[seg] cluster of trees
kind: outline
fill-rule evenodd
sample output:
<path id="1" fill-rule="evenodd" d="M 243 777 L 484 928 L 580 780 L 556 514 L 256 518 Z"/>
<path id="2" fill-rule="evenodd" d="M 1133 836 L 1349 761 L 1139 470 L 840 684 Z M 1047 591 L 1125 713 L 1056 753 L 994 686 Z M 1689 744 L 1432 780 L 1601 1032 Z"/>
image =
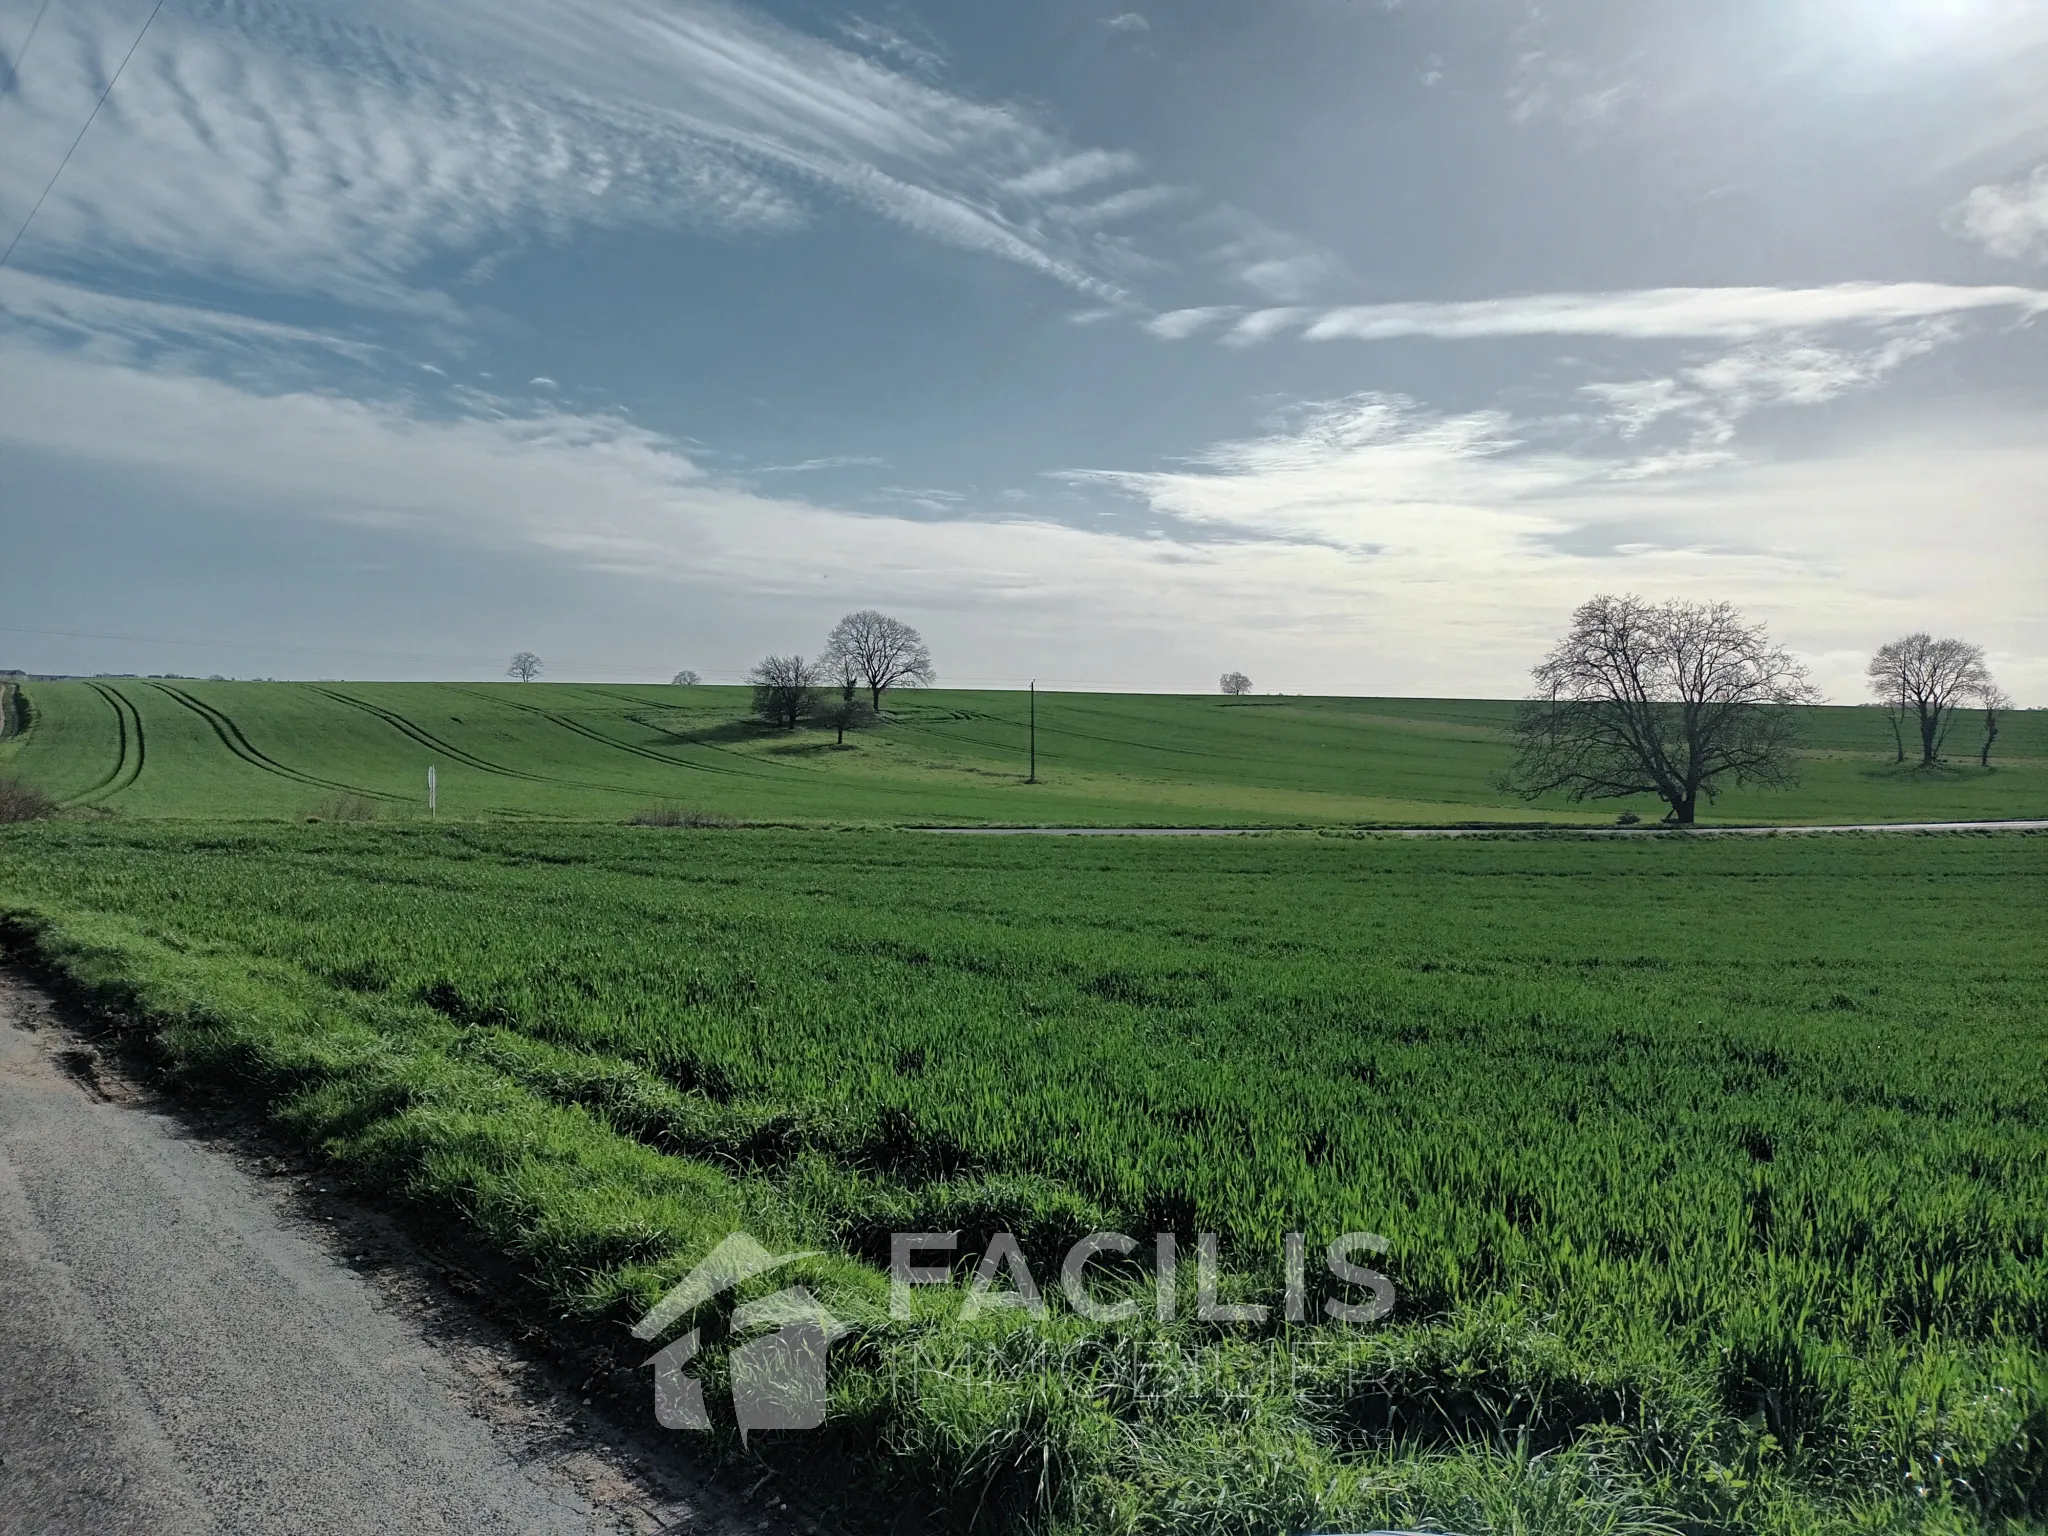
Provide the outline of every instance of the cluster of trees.
<path id="1" fill-rule="evenodd" d="M 841 744 L 846 731 L 870 724 L 881 715 L 884 697 L 890 689 L 931 685 L 937 678 L 930 652 L 916 629 L 874 609 L 847 614 L 832 630 L 823 652 L 811 661 L 799 654 L 766 656 L 749 674 L 755 715 L 771 725 L 792 730 L 807 720 L 834 730 Z"/>
<path id="2" fill-rule="evenodd" d="M 1556 790 L 1575 801 L 1655 795 L 1667 805 L 1669 822 L 1691 826 L 1702 798 L 1710 802 L 1729 784 L 1783 787 L 1796 780 L 1799 706 L 1822 702 L 1801 664 L 1727 603 L 1649 602 L 1634 596 L 1601 595 L 1580 606 L 1564 639 L 1532 670 L 1537 686 L 1514 725 L 1516 758 L 1501 787 L 1529 798 Z M 1917 633 L 1882 646 L 1867 668 L 1873 689 L 1891 716 L 1900 762 L 1905 756 L 1902 722 L 1911 716 L 1919 726 L 1923 765 L 1935 765 L 1959 709 L 1982 707 L 1985 735 L 1979 762 L 1986 766 L 2007 699 L 1993 684 L 1980 647 Z"/>
<path id="3" fill-rule="evenodd" d="M 2011 700 L 1992 680 L 1982 648 L 1956 638 L 1937 639 L 1920 631 L 1880 647 L 1866 669 L 1872 691 L 1886 711 L 1895 741 L 1897 763 L 1906 758 L 1905 721 L 1912 718 L 1918 730 L 1922 766 L 1936 765 L 1958 714 L 1972 708 L 1981 709 L 1984 732 L 1979 754 L 1980 766 L 1986 766 L 1998 733 L 2001 714 L 2012 707 Z"/>

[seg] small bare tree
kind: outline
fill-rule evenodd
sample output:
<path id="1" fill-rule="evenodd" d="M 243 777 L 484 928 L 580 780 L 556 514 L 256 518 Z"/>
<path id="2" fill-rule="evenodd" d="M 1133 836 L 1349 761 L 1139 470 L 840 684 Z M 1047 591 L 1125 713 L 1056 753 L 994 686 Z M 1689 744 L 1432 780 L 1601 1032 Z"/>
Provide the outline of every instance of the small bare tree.
<path id="1" fill-rule="evenodd" d="M 1602 595 L 1576 610 L 1571 631 L 1532 673 L 1538 686 L 1513 727 L 1518 756 L 1502 785 L 1527 798 L 1561 790 L 1575 801 L 1654 794 L 1669 806 L 1669 821 L 1692 826 L 1701 796 L 1711 802 L 1725 782 L 1780 787 L 1795 779 L 1798 720 L 1792 706 L 1820 701 L 1801 664 L 1770 641 L 1762 625 L 1746 623 L 1732 605 L 1672 601 L 1654 605 L 1634 596 Z"/>
<path id="2" fill-rule="evenodd" d="M 1882 702 L 1889 727 L 1894 737 L 1895 751 L 1895 764 L 1905 761 L 1903 726 L 1907 706 L 1903 699 L 1889 698 Z"/>
<path id="3" fill-rule="evenodd" d="M 529 651 L 521 651 L 513 656 L 507 670 L 507 675 L 523 682 L 531 682 L 543 672 L 543 663 L 539 656 Z"/>
<path id="4" fill-rule="evenodd" d="M 1918 719 L 1923 767 L 1936 765 L 1957 712 L 1982 698 L 1993 685 L 1981 648 L 1955 638 L 1936 639 L 1922 631 L 1882 645 L 1865 670 L 1874 694 L 1889 706 Z"/>
<path id="5" fill-rule="evenodd" d="M 849 664 L 855 676 L 869 688 L 871 706 L 879 714 L 884 693 L 892 687 L 928 686 L 937 679 L 931 656 L 917 630 L 872 608 L 848 614 L 834 628 L 828 640 L 826 654 L 828 671 Z"/>
<path id="6" fill-rule="evenodd" d="M 1999 732 L 2002 714 L 2014 707 L 2011 698 L 1994 685 L 1985 687 L 1981 695 L 1984 734 L 1980 755 L 1980 767 L 1988 768 L 1989 758 Z"/>
<path id="7" fill-rule="evenodd" d="M 847 729 L 858 729 L 874 723 L 877 714 L 868 702 L 858 696 L 864 680 L 852 657 L 845 654 L 830 654 L 822 665 L 826 681 L 824 686 L 835 696 L 828 699 L 819 715 L 819 722 L 836 730 L 835 745 L 843 745 Z"/>
<path id="8" fill-rule="evenodd" d="M 1248 694 L 1252 688 L 1252 681 L 1240 670 L 1223 673 L 1219 681 L 1221 692 L 1226 695 L 1237 696 Z"/>
<path id="9" fill-rule="evenodd" d="M 672 685 L 679 686 L 697 686 L 701 684 L 701 679 L 699 674 L 693 670 L 685 669 L 676 673 L 672 679 Z"/>
<path id="10" fill-rule="evenodd" d="M 781 656 L 771 654 L 756 665 L 748 677 L 753 688 L 753 711 L 764 721 L 792 731 L 816 705 L 821 676 L 818 667 L 798 655 Z"/>

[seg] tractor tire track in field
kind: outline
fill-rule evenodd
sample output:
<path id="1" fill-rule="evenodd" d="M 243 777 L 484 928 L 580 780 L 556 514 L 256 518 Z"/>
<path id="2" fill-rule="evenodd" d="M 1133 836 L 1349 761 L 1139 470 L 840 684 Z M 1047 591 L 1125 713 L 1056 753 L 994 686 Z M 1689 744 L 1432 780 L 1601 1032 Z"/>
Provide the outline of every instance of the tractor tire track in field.
<path id="1" fill-rule="evenodd" d="M 144 765 L 145 745 L 141 716 L 133 703 L 117 690 L 101 683 L 93 682 L 88 685 L 100 694 L 114 712 L 117 725 L 117 757 L 115 765 L 103 778 L 86 790 L 66 800 L 65 804 L 96 804 L 131 787 L 139 777 Z"/>
<path id="2" fill-rule="evenodd" d="M 747 778 L 764 776 L 757 774 L 747 774 L 735 769 L 701 763 L 673 757 L 608 737 L 570 718 L 536 705 L 519 704 L 488 694 L 465 690 L 474 696 L 491 703 L 518 709 L 547 720 L 560 727 L 603 746 L 670 766 L 719 775 Z"/>
<path id="3" fill-rule="evenodd" d="M 259 770 L 305 785 L 395 803 L 407 803 L 405 797 L 306 773 L 272 759 L 251 744 L 228 715 L 182 691 L 160 682 L 152 682 L 152 686 L 203 719 L 231 754 Z"/>
<path id="4" fill-rule="evenodd" d="M 612 785 L 516 769 L 492 762 L 440 738 L 399 713 L 338 691 L 308 684 L 312 692 L 371 715 L 415 742 L 447 757 L 452 761 L 482 772 L 514 779 L 575 789 L 622 794 L 638 794 L 644 792 L 637 787 Z"/>

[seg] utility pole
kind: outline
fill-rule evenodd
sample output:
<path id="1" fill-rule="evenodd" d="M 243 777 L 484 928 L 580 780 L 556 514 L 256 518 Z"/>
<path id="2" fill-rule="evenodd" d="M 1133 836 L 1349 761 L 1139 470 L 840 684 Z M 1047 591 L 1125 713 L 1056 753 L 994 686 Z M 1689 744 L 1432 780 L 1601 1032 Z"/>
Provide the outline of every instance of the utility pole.
<path id="1" fill-rule="evenodd" d="M 1030 684 L 1029 740 L 1030 768 L 1027 783 L 1036 784 L 1035 709 L 1035 677 Z"/>

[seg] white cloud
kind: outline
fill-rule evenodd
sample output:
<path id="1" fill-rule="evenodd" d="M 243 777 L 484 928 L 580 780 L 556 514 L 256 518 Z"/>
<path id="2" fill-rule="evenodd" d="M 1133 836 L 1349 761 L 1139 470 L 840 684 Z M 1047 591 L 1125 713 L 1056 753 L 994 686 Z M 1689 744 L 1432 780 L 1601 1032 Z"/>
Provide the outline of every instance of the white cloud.
<path id="1" fill-rule="evenodd" d="M 1285 307 L 1252 311 L 1226 338 L 1242 343 L 1297 329 L 1309 340 L 1412 338 L 1463 339 L 1539 336 L 1600 336 L 1624 339 L 1704 339 L 1736 341 L 1847 324 L 1882 325 L 1985 310 L 2011 310 L 2025 319 L 2048 311 L 2048 291 L 2010 286 L 1961 286 L 1932 283 L 1846 283 L 1814 288 L 1730 287 L 1665 288 L 1598 293 L 1541 294 L 1489 300 L 1403 302 L 1323 308 Z"/>
<path id="2" fill-rule="evenodd" d="M 759 474 L 784 473 L 804 473 L 824 469 L 851 467 L 884 467 L 890 462 L 883 457 L 868 455 L 834 455 L 812 458 L 788 464 L 760 466 L 751 472 Z"/>
<path id="3" fill-rule="evenodd" d="M 1240 280 L 1271 299 L 1292 300 L 1303 298 L 1338 270 L 1336 261 L 1323 252 L 1256 259 L 1245 264 L 1238 274 Z"/>
<path id="4" fill-rule="evenodd" d="M 1662 479 L 1634 475 L 1635 462 L 1533 447 L 1524 426 L 1495 411 L 1438 416 L 1396 397 L 1365 395 L 1304 407 L 1263 437 L 1217 444 L 1178 470 L 1076 472 L 1067 478 L 1126 492 L 1198 537 L 1296 541 L 1331 550 L 1330 577 L 1300 594 L 1301 611 L 1321 611 L 1339 632 L 1377 634 L 1419 689 L 1446 644 L 1472 664 L 1486 650 L 1494 692 L 1519 691 L 1519 671 L 1568 608 L 1590 590 L 1624 588 L 1659 595 L 1726 596 L 1756 610 L 1818 664 L 1823 686 L 1860 698 L 1859 658 L 1889 629 L 1944 624 L 1986 636 L 2031 696 L 2048 697 L 2048 625 L 2029 596 L 2048 575 L 2048 446 L 2026 421 L 1942 423 L 1815 461 L 1732 465 L 1720 454 L 1669 465 Z M 1754 388 L 1766 374 L 1785 382 L 1803 370 L 1756 363 L 1726 369 L 1729 388 Z M 1324 608 L 1335 591 L 1351 592 L 1367 609 L 1335 615 Z M 1637 396 L 1655 418 L 1661 386 Z"/>
<path id="5" fill-rule="evenodd" d="M 1219 239 L 1207 258 L 1235 280 L 1269 300 L 1302 300 L 1342 273 L 1342 264 L 1333 253 L 1239 208 L 1225 206 L 1211 211 L 1195 222 L 1194 229 Z"/>
<path id="6" fill-rule="evenodd" d="M 1150 210 L 1176 200 L 1183 195 L 1178 189 L 1163 185 L 1151 184 L 1128 189 L 1087 204 L 1059 204 L 1049 210 L 1053 215 L 1074 226 L 1085 227 L 1107 224 Z"/>
<path id="7" fill-rule="evenodd" d="M 1522 125 L 1549 116 L 1580 132 L 1590 134 L 1611 126 L 1642 93 L 1636 81 L 1604 74 L 1583 61 L 1547 51 L 1533 51 L 1520 56 L 1508 96 L 1511 118 Z"/>
<path id="8" fill-rule="evenodd" d="M 1263 436 L 1219 443 L 1178 469 L 1085 472 L 1068 483 L 1139 497 L 1174 537 L 1147 537 L 1026 517 L 1016 498 L 993 497 L 993 509 L 907 485 L 921 516 L 857 512 L 748 490 L 711 476 L 679 443 L 616 416 L 530 409 L 475 396 L 468 417 L 433 420 L 404 400 L 358 401 L 298 388 L 264 390 L 187 371 L 176 358 L 111 359 L 16 334 L 0 336 L 0 448 L 86 466 L 139 468 L 162 485 L 269 518 L 343 519 L 405 537 L 527 550 L 569 566 L 799 604 L 817 601 L 821 574 L 874 600 L 940 616 L 925 628 L 999 671 L 996 635 L 1039 634 L 1081 668 L 1087 656 L 1119 655 L 1117 681 L 1158 686 L 1213 672 L 1212 649 L 1326 691 L 1519 692 L 1524 668 L 1575 602 L 1601 588 L 1729 597 L 1756 610 L 1809 655 L 1851 654 L 1885 632 L 1917 627 L 1964 629 L 2000 654 L 2002 678 L 2025 698 L 2048 697 L 2048 630 L 2033 599 L 2048 571 L 2048 451 L 2033 422 L 1938 423 L 1814 463 L 1759 463 L 1635 484 L 1615 479 L 1611 457 L 1541 447 L 1524 424 L 1493 411 L 1443 415 L 1388 397 L 1363 396 L 1301 408 Z M 1182 653 L 1203 658 L 1188 674 L 1157 670 Z M 1854 694 L 1853 667 L 1823 682 Z"/>
<path id="9" fill-rule="evenodd" d="M 1102 24 L 1111 30 L 1123 32 L 1146 32 L 1150 30 L 1150 24 L 1146 17 L 1137 12 L 1126 12 L 1105 19 Z"/>
<path id="10" fill-rule="evenodd" d="M 2026 180 L 2002 185 L 1981 185 L 1972 189 L 1952 215 L 1951 228 L 1980 244 L 1993 255 L 2016 260 L 2026 258 L 2048 261 L 2048 165 L 2042 165 Z"/>
<path id="11" fill-rule="evenodd" d="M 945 59 L 935 48 L 914 42 L 896 30 L 866 19 L 856 17 L 838 24 L 841 34 L 862 47 L 892 58 L 924 75 L 936 75 L 945 68 Z"/>
<path id="12" fill-rule="evenodd" d="M 1217 443 L 1196 457 L 1188 468 L 1168 471 L 1075 471 L 1066 479 L 1112 487 L 1144 498 L 1157 512 L 1207 529 L 1315 542 L 1377 556 L 1449 558 L 1479 566 L 1552 529 L 1548 520 L 1518 505 L 1537 494 L 1596 477 L 1599 466 L 1552 455 L 1522 453 L 1511 421 L 1496 412 L 1434 417 L 1401 397 L 1366 394 L 1302 407 L 1269 436 Z"/>
<path id="13" fill-rule="evenodd" d="M 11 266 L 0 270 L 0 315 L 32 333 L 85 346 L 101 356 L 130 357 L 162 347 L 203 348 L 224 366 L 239 357 L 260 358 L 267 369 L 295 355 L 320 355 L 368 363 L 380 356 L 380 348 L 325 333 L 205 308 L 106 292 L 30 273 Z"/>
<path id="14" fill-rule="evenodd" d="M 932 239 L 1021 263 L 1099 299 L 1121 296 L 1092 266 L 1089 248 L 1036 218 L 1042 199 L 1131 168 L 1130 155 L 1073 149 L 1027 111 L 952 94 L 881 61 L 710 0 L 448 0 L 431 7 L 377 0 L 316 20 L 275 0 L 239 0 L 235 5 L 161 17 L 79 156 L 38 217 L 24 256 L 109 259 L 381 304 L 419 303 L 420 270 L 437 254 L 485 251 L 478 278 L 520 241 L 561 238 L 578 226 L 655 225 L 773 234 L 805 223 L 820 195 L 850 201 Z M 38 47 L 38 66 L 9 102 L 11 152 L 0 165 L 0 220 L 18 221 L 40 186 L 32 168 L 54 163 L 132 30 L 126 13 L 89 0 Z M 872 24 L 859 24 L 864 45 L 901 59 Z"/>
<path id="15" fill-rule="evenodd" d="M 1156 337 L 1165 340 L 1182 340 L 1242 312 L 1238 306 L 1207 306 L 1181 309 L 1159 314 L 1144 322 L 1144 328 Z"/>
<path id="16" fill-rule="evenodd" d="M 1691 429 L 1683 445 L 1643 456 L 1618 471 L 1625 476 L 1644 477 L 1695 470 L 1732 459 L 1736 424 L 1746 415 L 1769 407 L 1821 405 L 1850 391 L 1875 385 L 1909 360 L 1956 339 L 1956 325 L 1945 316 L 1904 327 L 1872 347 L 1855 350 L 1825 346 L 1800 337 L 1742 344 L 1715 356 L 1693 360 L 1670 377 L 1586 384 L 1579 392 L 1607 406 L 1607 422 L 1624 441 L 1635 440 L 1656 423 L 1672 417 Z"/>
<path id="17" fill-rule="evenodd" d="M 1139 168 L 1139 158 L 1128 152 L 1095 149 L 1061 157 L 1007 180 L 1004 185 L 1010 191 L 1029 197 L 1059 197 L 1101 182 L 1131 174 Z"/>

